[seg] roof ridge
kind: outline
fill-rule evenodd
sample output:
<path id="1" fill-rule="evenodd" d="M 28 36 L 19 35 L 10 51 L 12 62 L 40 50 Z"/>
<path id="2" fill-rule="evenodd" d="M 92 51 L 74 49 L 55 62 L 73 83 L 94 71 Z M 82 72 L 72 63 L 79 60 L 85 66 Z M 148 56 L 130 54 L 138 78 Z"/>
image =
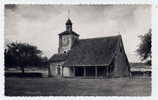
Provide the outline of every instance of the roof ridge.
<path id="1" fill-rule="evenodd" d="M 116 36 L 112 36 L 102 37 L 97 37 L 91 38 L 79 39 L 80 40 L 85 40 L 98 39 L 109 38 L 116 37 L 120 37 L 122 35 L 114 35 Z"/>

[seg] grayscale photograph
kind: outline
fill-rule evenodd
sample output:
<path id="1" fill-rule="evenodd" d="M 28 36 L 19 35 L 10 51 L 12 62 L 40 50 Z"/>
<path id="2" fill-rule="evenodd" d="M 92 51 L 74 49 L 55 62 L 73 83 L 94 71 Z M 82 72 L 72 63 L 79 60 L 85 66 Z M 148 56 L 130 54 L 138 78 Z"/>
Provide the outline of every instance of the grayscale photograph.
<path id="1" fill-rule="evenodd" d="M 96 5 L 98 4 L 88 5 L 84 4 L 78 5 L 68 5 L 60 4 L 62 5 L 52 4 L 47 5 L 45 4 L 41 5 L 33 4 L 5 4 L 4 15 L 4 20 L 5 24 L 4 31 L 5 32 L 4 37 L 5 41 L 4 48 L 4 61 L 5 89 L 4 87 L 5 96 L 151 96 L 151 92 L 152 88 L 151 83 L 152 76 L 151 65 L 152 60 L 151 53 L 151 41 L 152 31 L 151 26 L 152 10 L 151 12 L 152 6 L 147 4 L 137 5 L 121 5 L 117 4 L 109 5 Z"/>

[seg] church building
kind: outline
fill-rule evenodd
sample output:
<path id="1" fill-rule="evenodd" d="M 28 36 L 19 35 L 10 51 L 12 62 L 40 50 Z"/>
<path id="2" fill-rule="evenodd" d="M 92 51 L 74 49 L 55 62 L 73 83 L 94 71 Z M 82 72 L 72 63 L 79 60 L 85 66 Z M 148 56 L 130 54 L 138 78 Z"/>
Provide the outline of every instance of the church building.
<path id="1" fill-rule="evenodd" d="M 66 30 L 63 32 L 59 34 L 59 44 L 58 53 L 53 55 L 50 59 L 50 63 L 49 72 L 50 76 L 65 77 L 101 77 L 105 78 L 114 77 L 126 77 L 130 75 L 130 67 L 124 48 L 121 35 L 105 37 L 97 38 L 80 39 L 78 34 L 72 30 L 72 23 L 70 19 L 68 19 L 66 23 Z"/>

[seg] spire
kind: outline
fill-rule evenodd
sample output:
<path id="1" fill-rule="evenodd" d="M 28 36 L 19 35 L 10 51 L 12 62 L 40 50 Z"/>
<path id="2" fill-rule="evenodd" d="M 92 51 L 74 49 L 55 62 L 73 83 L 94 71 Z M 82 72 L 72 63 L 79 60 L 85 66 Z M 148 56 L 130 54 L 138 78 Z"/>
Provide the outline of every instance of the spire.
<path id="1" fill-rule="evenodd" d="M 72 23 L 70 19 L 68 18 L 67 22 L 66 20 L 66 25 L 72 25 Z"/>
<path id="2" fill-rule="evenodd" d="M 66 22 L 66 31 L 70 31 L 68 32 L 72 31 L 72 23 L 70 19 L 68 17 L 68 20 Z"/>
<path id="3" fill-rule="evenodd" d="M 68 16 L 66 17 L 70 18 L 70 9 L 68 9 Z"/>

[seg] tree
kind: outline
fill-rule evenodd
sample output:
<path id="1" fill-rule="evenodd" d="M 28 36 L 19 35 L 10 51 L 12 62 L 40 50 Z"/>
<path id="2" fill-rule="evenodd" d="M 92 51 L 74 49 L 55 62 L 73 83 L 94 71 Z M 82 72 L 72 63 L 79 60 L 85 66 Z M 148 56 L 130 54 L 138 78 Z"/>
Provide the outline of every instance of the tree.
<path id="1" fill-rule="evenodd" d="M 20 68 L 23 74 L 24 72 L 24 68 L 30 66 L 38 65 L 39 61 L 40 63 L 42 58 L 41 56 L 42 52 L 39 50 L 38 50 L 36 46 L 33 46 L 29 44 L 25 43 L 20 43 L 15 42 L 7 44 L 7 45 L 5 49 L 5 67 L 20 67 Z"/>
<path id="2" fill-rule="evenodd" d="M 149 29 L 149 31 L 144 35 L 142 35 L 140 36 L 141 42 L 137 50 L 137 52 L 140 56 L 142 61 L 146 61 L 148 65 L 149 63 L 151 66 L 151 29 Z"/>

